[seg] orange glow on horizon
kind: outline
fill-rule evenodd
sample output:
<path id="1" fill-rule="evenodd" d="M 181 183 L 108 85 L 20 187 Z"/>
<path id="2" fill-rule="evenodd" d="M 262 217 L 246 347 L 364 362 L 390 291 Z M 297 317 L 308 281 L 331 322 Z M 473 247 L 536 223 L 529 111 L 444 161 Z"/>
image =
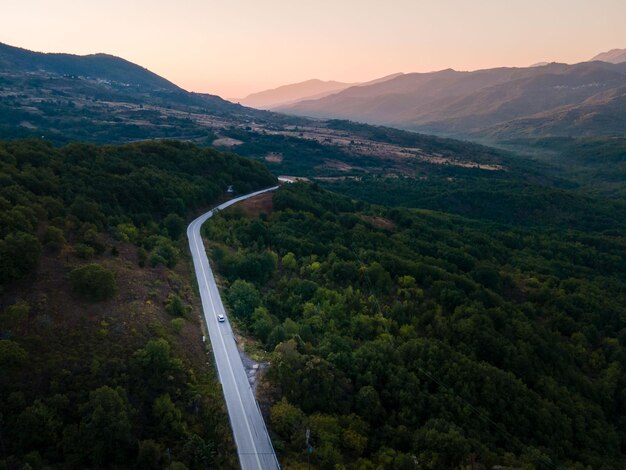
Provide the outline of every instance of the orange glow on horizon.
<path id="1" fill-rule="evenodd" d="M 622 0 L 524 0 L 503 2 L 498 0 L 393 0 L 389 2 L 345 0 L 338 2 L 319 0 L 312 2 L 233 0 L 166 2 L 161 0 L 126 2 L 115 0 L 105 2 L 24 0 L 4 5 L 0 22 L 0 42 L 39 51 L 84 54 L 102 52 L 117 55 L 147 68 L 188 90 L 216 94 L 226 98 L 242 98 L 253 92 L 314 78 L 352 82 L 365 81 L 398 72 L 424 72 L 449 68 L 468 70 L 501 66 L 527 66 L 540 61 L 580 62 L 608 49 L 626 47 L 626 3 Z"/>

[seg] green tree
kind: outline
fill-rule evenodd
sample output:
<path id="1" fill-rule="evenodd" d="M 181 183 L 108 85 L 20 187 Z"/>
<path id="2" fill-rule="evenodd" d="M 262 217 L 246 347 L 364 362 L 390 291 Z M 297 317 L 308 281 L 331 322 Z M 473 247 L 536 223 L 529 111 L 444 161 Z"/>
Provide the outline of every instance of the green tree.
<path id="1" fill-rule="evenodd" d="M 172 293 L 168 297 L 166 301 L 166 310 L 170 315 L 175 316 L 183 317 L 188 313 L 189 308 L 178 295 Z"/>
<path id="2" fill-rule="evenodd" d="M 62 248 L 65 243 L 65 240 L 63 232 L 60 228 L 53 226 L 48 226 L 45 231 L 43 240 L 45 248 L 49 251 L 54 252 L 58 252 Z"/>
<path id="3" fill-rule="evenodd" d="M 15 232 L 8 235 L 2 240 L 0 240 L 0 284 L 20 279 L 35 270 L 38 264 L 41 253 L 41 246 L 37 238 L 30 234 L 22 232 Z"/>
<path id="4" fill-rule="evenodd" d="M 237 279 L 230 287 L 228 291 L 227 298 L 229 304 L 234 314 L 238 317 L 244 320 L 250 318 L 253 312 L 260 304 L 260 293 L 251 282 Z"/>
<path id="5" fill-rule="evenodd" d="M 176 333 L 180 333 L 184 327 L 185 325 L 185 320 L 182 318 L 173 318 L 170 323 L 173 329 Z"/>
<path id="6" fill-rule="evenodd" d="M 96 263 L 92 263 L 75 269 L 70 272 L 70 281 L 74 291 L 85 298 L 94 301 L 103 301 L 112 298 L 116 291 L 116 284 L 114 274 L 109 270 Z"/>
<path id="7" fill-rule="evenodd" d="M 271 429 L 287 442 L 294 445 L 295 447 L 304 445 L 304 437 L 306 426 L 306 416 L 299 408 L 289 403 L 284 396 L 279 402 L 273 405 L 270 411 L 270 417 Z"/>
<path id="8" fill-rule="evenodd" d="M 282 260 L 282 264 L 285 269 L 291 270 L 295 270 L 297 267 L 297 261 L 294 253 L 290 252 L 287 253 L 287 254 L 283 256 Z"/>
<path id="9" fill-rule="evenodd" d="M 179 238 L 183 233 L 185 229 L 185 223 L 183 219 L 178 215 L 173 213 L 169 213 L 162 222 L 167 231 L 170 237 L 175 240 Z"/>
<path id="10" fill-rule="evenodd" d="M 10 368 L 17 367 L 24 364 L 28 357 L 27 351 L 20 346 L 17 342 L 10 340 L 2 339 L 0 342 L 0 367 L 5 368 Z"/>
<path id="11" fill-rule="evenodd" d="M 172 401 L 169 394 L 163 394 L 156 399 L 153 404 L 152 411 L 153 416 L 157 424 L 157 428 L 161 436 L 168 436 L 171 438 L 176 439 L 185 433 L 185 427 L 182 418 L 182 413 Z"/>
<path id="12" fill-rule="evenodd" d="M 171 241 L 161 236 L 159 240 L 155 246 L 150 257 L 150 264 L 154 267 L 161 265 L 163 265 L 171 269 L 175 267 L 178 262 L 180 253 L 178 249 L 173 245 Z"/>
<path id="13" fill-rule="evenodd" d="M 147 439 L 139 442 L 136 466 L 137 469 L 148 470 L 155 470 L 162 469 L 162 448 L 158 443 L 151 439 Z"/>
<path id="14" fill-rule="evenodd" d="M 131 416 L 133 411 L 127 399 L 126 392 L 120 387 L 114 388 L 103 386 L 90 393 L 88 402 L 81 407 L 82 418 L 80 425 L 80 434 L 83 440 L 85 452 L 92 464 L 99 466 L 107 466 L 111 464 L 124 462 L 133 443 Z"/>

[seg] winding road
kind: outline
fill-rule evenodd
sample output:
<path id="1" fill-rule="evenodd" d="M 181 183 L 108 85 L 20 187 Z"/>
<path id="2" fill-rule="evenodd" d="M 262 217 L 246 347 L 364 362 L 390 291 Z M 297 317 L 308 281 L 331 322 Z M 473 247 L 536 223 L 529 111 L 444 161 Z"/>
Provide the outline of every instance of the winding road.
<path id="1" fill-rule="evenodd" d="M 264 421 L 248 379 L 238 351 L 232 329 L 224 308 L 209 262 L 200 233 L 201 225 L 218 210 L 222 210 L 240 201 L 268 192 L 276 190 L 276 186 L 229 200 L 194 220 L 186 229 L 200 292 L 204 315 L 214 355 L 220 382 L 221 382 L 240 463 L 242 469 L 279 469 L 280 467 Z M 221 314 L 227 318 L 224 322 L 219 322 L 217 317 Z"/>

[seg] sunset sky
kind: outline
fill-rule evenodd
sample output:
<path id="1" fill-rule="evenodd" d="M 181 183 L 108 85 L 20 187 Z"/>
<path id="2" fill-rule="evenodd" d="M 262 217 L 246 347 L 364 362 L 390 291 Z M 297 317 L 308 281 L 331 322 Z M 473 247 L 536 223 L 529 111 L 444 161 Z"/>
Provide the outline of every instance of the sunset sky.
<path id="1" fill-rule="evenodd" d="M 450 67 L 461 71 L 500 66 L 524 66 L 541 61 L 580 62 L 609 49 L 626 47 L 626 0 L 307 0 L 180 0 L 176 2 L 157 0 L 65 0 L 59 1 L 27 0 L 4 0 L 0 17 L 0 42 L 39 51 L 83 54 L 104 52 L 120 56 L 150 69 L 188 90 L 217 94 L 226 98 L 243 97 L 252 92 L 313 78 L 351 82 L 368 80 L 397 72 L 426 72 Z"/>

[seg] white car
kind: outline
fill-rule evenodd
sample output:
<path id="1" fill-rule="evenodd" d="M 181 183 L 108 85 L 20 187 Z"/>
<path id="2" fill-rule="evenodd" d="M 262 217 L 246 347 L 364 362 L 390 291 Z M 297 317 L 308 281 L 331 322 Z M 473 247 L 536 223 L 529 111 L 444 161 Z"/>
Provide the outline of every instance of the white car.
<path id="1" fill-rule="evenodd" d="M 221 322 L 225 322 L 225 316 L 222 314 L 218 314 L 218 321 Z"/>

